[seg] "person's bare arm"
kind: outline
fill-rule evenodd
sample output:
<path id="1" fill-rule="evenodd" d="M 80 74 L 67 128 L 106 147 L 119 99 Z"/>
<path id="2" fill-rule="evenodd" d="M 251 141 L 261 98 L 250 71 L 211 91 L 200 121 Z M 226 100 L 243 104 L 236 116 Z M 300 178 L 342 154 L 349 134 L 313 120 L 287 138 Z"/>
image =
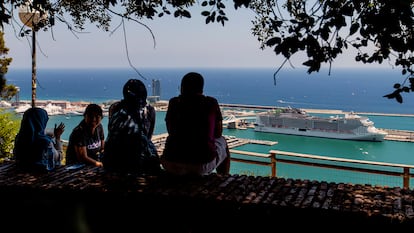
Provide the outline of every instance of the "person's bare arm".
<path id="1" fill-rule="evenodd" d="M 55 125 L 53 133 L 54 133 L 53 135 L 55 139 L 55 143 L 54 146 L 58 153 L 60 158 L 63 156 L 63 148 L 61 140 L 61 136 L 63 133 L 65 129 L 65 125 L 62 122 L 58 125 L 55 124 Z"/>
<path id="2" fill-rule="evenodd" d="M 93 165 L 97 167 L 101 167 L 103 166 L 102 162 L 98 161 L 94 160 L 96 159 L 90 158 L 87 154 L 87 150 L 86 146 L 75 146 L 75 150 L 78 160 L 84 162 L 84 163 Z"/>

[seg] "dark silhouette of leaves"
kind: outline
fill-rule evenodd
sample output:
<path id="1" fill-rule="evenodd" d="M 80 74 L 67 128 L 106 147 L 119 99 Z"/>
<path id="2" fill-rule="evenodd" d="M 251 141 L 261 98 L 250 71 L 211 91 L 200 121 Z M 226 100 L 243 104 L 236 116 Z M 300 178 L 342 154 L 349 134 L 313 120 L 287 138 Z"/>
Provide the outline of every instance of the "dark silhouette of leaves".
<path id="1" fill-rule="evenodd" d="M 402 92 L 409 93 L 410 91 L 414 91 L 414 79 L 413 75 L 409 75 L 404 81 L 402 84 L 397 83 L 393 85 L 394 89 L 396 89 L 394 92 L 383 96 L 389 99 L 396 99 L 397 102 L 402 103 L 403 103 L 403 99 L 401 94 Z M 408 80 L 409 82 L 409 86 L 404 85 L 407 81 Z"/>
<path id="2" fill-rule="evenodd" d="M 393 92 L 389 94 L 382 96 L 387 98 L 390 99 L 396 99 L 397 102 L 402 103 L 403 103 L 403 100 L 401 94 L 399 94 L 403 91 L 400 89 L 398 89 Z"/>
<path id="3" fill-rule="evenodd" d="M 249 7 L 257 14 L 254 21 L 253 34 L 257 36 L 262 44 L 261 48 L 272 47 L 277 55 L 282 55 L 286 58 L 291 59 L 297 54 L 306 54 L 308 58 L 304 58 L 302 64 L 308 68 L 308 73 L 318 72 L 325 62 L 330 67 L 335 60 L 344 50 L 352 47 L 356 49 L 355 61 L 362 63 L 374 63 L 381 64 L 387 62 L 401 68 L 402 73 L 414 74 L 411 68 L 414 63 L 414 11 L 414 0 L 399 0 L 391 1 L 377 0 L 369 1 L 363 0 L 327 1 L 308 1 L 304 0 L 290 1 L 251 0 Z M 280 41 L 268 39 L 280 37 Z M 273 22 L 284 22 L 278 25 Z"/>
<path id="4" fill-rule="evenodd" d="M 232 0 L 235 9 L 248 8 L 254 12 L 252 33 L 261 42 L 261 48 L 271 47 L 277 55 L 281 55 L 290 60 L 297 54 L 306 54 L 307 58 L 300 62 L 307 68 L 308 73 L 319 72 L 325 62 L 330 66 L 344 50 L 352 47 L 356 49 L 355 61 L 363 63 L 376 63 L 380 64 L 386 61 L 396 67 L 400 67 L 403 73 L 414 74 L 411 68 L 414 63 L 414 0 L 349 0 L 339 1 L 329 0 L 321 1 L 291 0 L 279 1 L 257 0 Z M 77 29 L 84 30 L 86 22 L 90 22 L 103 29 L 108 31 L 115 16 L 141 23 L 143 19 L 155 19 L 155 17 L 165 17 L 171 15 L 178 18 L 191 18 L 190 9 L 199 2 L 192 0 L 155 1 L 94 0 L 84 1 L 67 1 L 36 0 L 29 2 L 31 9 L 38 10 L 41 14 L 48 12 L 49 19 L 40 26 L 42 30 L 53 27 L 55 22 L 62 22 L 68 25 L 70 30 Z M 205 18 L 205 23 L 219 23 L 224 26 L 229 19 L 226 14 L 226 6 L 224 0 L 202 0 L 199 5 L 201 9 L 199 13 Z M 5 0 L 0 3 L 0 27 L 13 23 L 11 19 L 19 5 L 28 2 L 27 0 Z"/>
<path id="5" fill-rule="evenodd" d="M 344 50 L 351 48 L 355 51 L 355 61 L 363 64 L 375 63 L 380 64 L 387 63 L 392 68 L 399 67 L 403 75 L 414 75 L 414 0 L 345 0 L 341 1 L 331 0 L 318 1 L 296 0 L 275 1 L 263 0 L 234 0 L 230 2 L 219 0 L 202 0 L 200 4 L 193 0 L 148 1 L 99 0 L 77 1 L 62 0 L 60 1 L 42 0 L 29 1 L 25 0 L 3 0 L 0 5 L 0 27 L 13 23 L 19 5 L 29 2 L 30 8 L 38 11 L 42 14 L 48 12 L 49 18 L 37 27 L 44 30 L 54 27 L 55 22 L 61 22 L 68 25 L 69 30 L 79 29 L 83 32 L 86 23 L 92 23 L 108 32 L 112 22 L 116 17 L 133 21 L 143 25 L 142 20 L 171 16 L 179 18 L 191 18 L 190 9 L 198 3 L 200 7 L 200 13 L 205 19 L 205 24 L 218 23 L 224 26 L 228 20 L 225 3 L 233 4 L 236 11 L 242 8 L 247 8 L 255 13 L 252 22 L 252 33 L 258 40 L 262 49 L 267 47 L 272 48 L 276 56 L 283 56 L 291 64 L 295 55 L 299 55 L 300 63 L 307 68 L 307 73 L 319 72 L 323 65 L 327 64 L 330 70 L 332 64 Z M 408 89 L 401 88 L 399 93 L 386 95 L 402 103 L 402 99 L 401 92 L 414 91 L 414 83 L 410 82 Z M 25 35 L 23 27 L 18 33 Z M 282 62 L 278 71 L 287 63 Z M 305 53 L 305 58 L 301 57 Z"/>

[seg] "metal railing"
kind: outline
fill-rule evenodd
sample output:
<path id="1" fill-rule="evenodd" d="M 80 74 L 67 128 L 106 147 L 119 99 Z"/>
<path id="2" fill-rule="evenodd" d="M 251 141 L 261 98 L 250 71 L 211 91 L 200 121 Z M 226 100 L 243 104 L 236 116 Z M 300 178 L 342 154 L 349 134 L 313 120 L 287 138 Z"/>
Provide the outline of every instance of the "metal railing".
<path id="1" fill-rule="evenodd" d="M 231 149 L 229 153 L 243 155 L 245 156 L 243 158 L 239 157 L 236 158 L 232 156 L 232 161 L 267 166 L 271 167 L 271 177 L 277 177 L 277 163 L 283 163 L 315 167 L 334 169 L 345 171 L 353 171 L 372 174 L 398 177 L 402 177 L 402 183 L 404 188 L 410 188 L 410 178 L 414 176 L 410 171 L 414 166 L 412 165 L 368 161 L 339 158 L 291 152 L 275 150 L 270 150 L 269 154 L 236 150 Z M 352 166 L 353 165 L 360 165 L 377 166 L 375 168 Z M 385 168 L 399 168 L 401 171 L 388 170 Z M 269 161 L 260 161 L 256 158 L 267 159 Z"/>

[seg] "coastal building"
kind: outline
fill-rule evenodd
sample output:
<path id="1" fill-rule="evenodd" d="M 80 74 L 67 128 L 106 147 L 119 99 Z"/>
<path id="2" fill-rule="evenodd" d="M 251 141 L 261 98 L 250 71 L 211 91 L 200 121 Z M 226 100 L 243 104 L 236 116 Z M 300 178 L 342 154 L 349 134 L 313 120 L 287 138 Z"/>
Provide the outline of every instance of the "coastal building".
<path id="1" fill-rule="evenodd" d="M 161 96 L 161 87 L 160 80 L 156 79 L 153 79 L 152 82 L 152 95 L 155 96 Z"/>
<path id="2" fill-rule="evenodd" d="M 82 115 L 84 110 L 89 103 L 90 105 L 90 102 L 82 101 L 71 102 L 66 100 L 37 100 L 36 102 L 36 106 L 42 108 L 43 108 L 47 111 L 49 115 L 71 114 L 78 115 Z M 31 107 L 31 101 L 26 100 L 22 100 L 14 103 L 13 102 L 11 106 L 15 108 L 15 112 L 19 113 L 23 113 L 24 112 L 29 108 Z"/>
<path id="3" fill-rule="evenodd" d="M 15 97 L 15 101 L 17 104 L 20 100 L 20 87 L 16 86 L 17 91 Z"/>
<path id="4" fill-rule="evenodd" d="M 152 90 L 152 95 L 147 97 L 147 100 L 152 104 L 157 102 L 160 101 L 161 91 L 161 87 L 160 80 L 158 79 L 154 79 L 152 80 L 152 84 L 151 88 Z"/>

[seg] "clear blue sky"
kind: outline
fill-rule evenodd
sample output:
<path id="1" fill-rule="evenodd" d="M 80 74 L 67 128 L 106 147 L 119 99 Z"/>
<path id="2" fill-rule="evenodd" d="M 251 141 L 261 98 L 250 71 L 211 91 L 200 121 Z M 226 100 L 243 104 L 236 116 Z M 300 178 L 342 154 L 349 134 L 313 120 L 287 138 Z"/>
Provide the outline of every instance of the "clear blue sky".
<path id="1" fill-rule="evenodd" d="M 156 67 L 279 67 L 283 60 L 283 56 L 276 56 L 270 47 L 261 51 L 259 42 L 251 33 L 253 14 L 244 8 L 235 12 L 230 3 L 226 11 L 230 19 L 224 27 L 220 24 L 215 23 L 206 25 L 198 9 L 192 9 L 192 19 L 178 19 L 171 16 L 142 21 L 151 28 L 156 40 L 155 48 L 151 35 L 147 29 L 132 21 L 128 22 L 126 28 L 126 35 L 130 61 L 135 68 Z M 118 28 L 113 34 L 97 29 L 95 25 L 88 25 L 86 30 L 80 34 L 73 35 L 64 24 L 57 21 L 57 25 L 50 31 L 38 31 L 37 36 L 37 54 L 36 59 L 37 69 L 46 68 L 63 68 L 114 67 L 129 67 L 122 27 Z M 31 68 L 31 38 L 17 37 L 11 26 L 6 26 L 5 33 L 6 46 L 10 49 L 8 56 L 14 59 L 9 69 L 18 68 Z M 345 54 L 334 63 L 334 67 L 354 66 L 353 57 Z M 295 68 L 304 68 L 301 64 L 303 60 L 293 61 Z M 112 29 L 119 25 L 120 19 L 113 20 Z"/>

